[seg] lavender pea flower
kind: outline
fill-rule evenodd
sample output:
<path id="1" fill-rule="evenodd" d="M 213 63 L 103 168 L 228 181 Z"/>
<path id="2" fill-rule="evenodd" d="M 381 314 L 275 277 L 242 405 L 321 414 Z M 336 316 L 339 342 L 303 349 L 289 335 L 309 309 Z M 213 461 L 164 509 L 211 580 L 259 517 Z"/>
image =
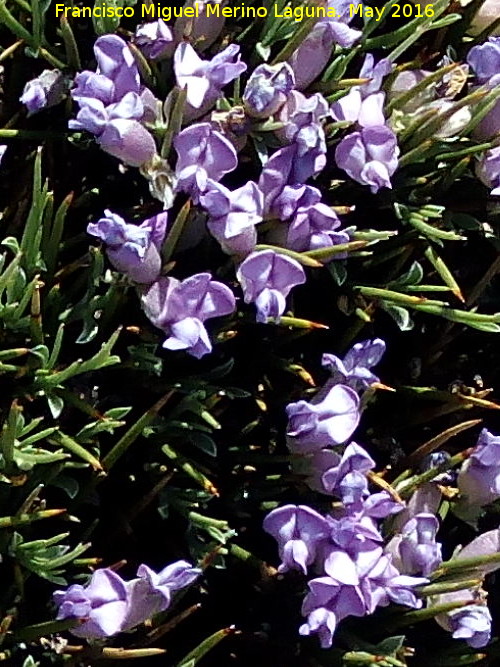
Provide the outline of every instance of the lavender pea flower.
<path id="1" fill-rule="evenodd" d="M 337 445 L 347 441 L 355 430 L 359 422 L 359 398 L 355 391 L 345 385 L 335 385 L 319 403 L 309 403 L 303 400 L 289 404 L 286 409 L 288 418 L 287 437 L 287 443 L 290 450 L 297 453 L 311 453 L 319 450 L 326 446 Z"/>
<path id="2" fill-rule="evenodd" d="M 479 84 L 489 83 L 494 76 L 496 81 L 500 77 L 500 37 L 491 37 L 484 43 L 473 47 L 469 52 L 466 60 L 472 69 Z"/>
<path id="3" fill-rule="evenodd" d="M 174 278 L 161 278 L 144 292 L 142 298 L 142 306 L 147 316 L 153 324 L 167 333 L 168 337 L 163 344 L 164 348 L 172 350 L 185 350 L 194 357 L 200 358 L 213 349 L 204 324 L 205 320 L 233 313 L 235 308 L 235 299 L 230 289 L 222 283 L 212 280 L 210 273 L 200 273 L 181 281 Z"/>
<path id="4" fill-rule="evenodd" d="M 27 108 L 29 117 L 44 108 L 54 106 L 63 100 L 66 95 L 68 88 L 67 82 L 63 74 L 58 69 L 52 70 L 45 70 L 37 77 L 29 81 L 25 86 L 22 94 L 20 100 Z"/>
<path id="5" fill-rule="evenodd" d="M 334 383 L 342 383 L 347 385 L 358 391 L 367 388 L 375 382 L 379 382 L 379 378 L 370 369 L 379 363 L 385 351 L 386 346 L 383 340 L 377 338 L 372 340 L 367 340 L 356 344 L 348 351 L 343 359 L 328 353 L 323 354 L 322 359 L 322 366 L 330 371 L 332 375 L 331 381 Z"/>
<path id="6" fill-rule="evenodd" d="M 394 563 L 403 574 L 421 574 L 427 577 L 442 561 L 441 544 L 436 541 L 436 534 L 439 528 L 439 523 L 435 515 L 427 513 L 419 513 L 409 520 L 403 527 L 401 534 L 394 537 L 387 546 L 386 552 L 393 555 Z"/>
<path id="7" fill-rule="evenodd" d="M 483 429 L 480 434 L 474 450 L 470 457 L 463 463 L 458 476 L 458 487 L 461 495 L 467 505 L 481 507 L 500 497 L 500 436 L 493 435 L 487 429 Z"/>
<path id="8" fill-rule="evenodd" d="M 252 116 L 258 118 L 266 118 L 276 113 L 285 104 L 288 95 L 292 90 L 295 83 L 295 79 L 293 71 L 287 63 L 279 63 L 275 65 L 270 65 L 264 64 L 257 67 L 249 78 L 243 94 L 243 99 L 247 113 Z"/>
<path id="9" fill-rule="evenodd" d="M 465 639 L 468 645 L 474 648 L 480 648 L 486 646 L 489 642 L 491 638 L 491 628 L 492 618 L 489 610 L 486 605 L 478 606 L 472 605 L 453 612 L 449 616 L 449 623 L 453 638 L 458 639 Z"/>
<path id="10" fill-rule="evenodd" d="M 164 212 L 146 220 L 140 226 L 127 223 L 121 217 L 105 209 L 105 217 L 100 219 L 97 223 L 90 223 L 87 228 L 88 233 L 102 240 L 106 245 L 106 252 L 110 261 L 117 270 L 123 272 L 134 282 L 148 284 L 152 283 L 159 277 L 161 269 L 161 258 L 160 253 L 166 230 L 168 215 Z"/>
<path id="11" fill-rule="evenodd" d="M 359 132 L 354 132 L 343 139 L 338 145 L 335 152 L 335 161 L 340 168 L 345 170 L 350 177 L 362 184 L 369 185 L 373 194 L 383 187 L 392 188 L 390 178 L 397 169 L 399 152 L 396 136 L 390 129 L 384 126 L 373 127 L 364 128 Z"/>
<path id="12" fill-rule="evenodd" d="M 157 573 L 145 564 L 141 564 L 137 571 L 138 578 L 127 583 L 128 603 L 128 612 L 122 630 L 128 630 L 143 622 L 147 619 L 169 607 L 174 593 L 192 584 L 201 573 L 201 569 L 193 567 L 188 561 L 180 560 L 167 566 Z"/>
<path id="13" fill-rule="evenodd" d="M 238 163 L 236 151 L 231 143 L 219 132 L 213 129 L 211 123 L 198 123 L 185 129 L 177 135 L 174 141 L 174 146 L 178 155 L 178 159 L 176 167 L 177 189 L 189 193 L 195 203 L 198 203 L 200 195 L 206 192 L 209 180 L 218 181 L 226 174 L 235 169 Z"/>
<path id="14" fill-rule="evenodd" d="M 262 221 L 263 207 L 263 196 L 257 185 L 251 180 L 245 185 L 231 192 L 229 189 L 213 181 L 208 181 L 208 191 L 200 197 L 200 202 L 209 214 L 208 228 L 212 234 L 219 242 L 223 250 L 229 254 L 242 255 L 248 255 L 255 247 L 257 236 L 255 225 Z"/>
<path id="15" fill-rule="evenodd" d="M 255 302 L 257 310 L 257 321 L 263 323 L 269 318 L 279 319 L 285 310 L 286 304 L 286 298 L 294 286 L 305 283 L 306 279 L 303 268 L 296 260 L 271 250 L 266 250 L 251 253 L 238 268 L 237 277 L 242 287 L 245 303 Z"/>
<path id="16" fill-rule="evenodd" d="M 299 207 L 288 228 L 286 246 L 294 251 L 305 251 L 329 247 L 349 242 L 350 237 L 345 231 L 336 231 L 341 223 L 334 211 L 325 204 L 319 202 L 312 205 Z M 334 256 L 339 259 L 343 258 L 343 253 Z"/>
<path id="17" fill-rule="evenodd" d="M 277 133 L 280 139 L 285 143 L 293 143 L 296 147 L 293 169 L 295 182 L 304 183 L 310 176 L 315 175 L 323 169 L 326 163 L 326 142 L 321 120 L 330 115 L 329 105 L 319 92 L 308 98 L 298 91 L 292 91 L 288 96 L 286 103 L 280 111 L 279 118 L 284 124 L 284 128 Z"/>
<path id="18" fill-rule="evenodd" d="M 120 632 L 126 620 L 128 608 L 128 596 L 126 583 L 118 574 L 107 568 L 97 570 L 93 573 L 90 583 L 85 587 L 79 584 L 72 585 L 65 591 L 59 590 L 54 593 L 54 600 L 58 608 L 57 620 L 74 618 L 82 620 L 82 624 L 71 629 L 72 634 L 80 637 L 91 638 L 105 638 Z"/>
<path id="19" fill-rule="evenodd" d="M 183 42 L 177 48 L 174 55 L 174 70 L 178 86 L 187 90 L 187 105 L 185 111 L 185 120 L 192 120 L 206 113 L 215 103 L 222 93 L 222 89 L 246 70 L 248 66 L 239 59 L 239 46 L 232 44 L 216 55 L 209 61 L 201 59 L 190 44 Z"/>
<path id="20" fill-rule="evenodd" d="M 307 575 L 307 569 L 315 560 L 319 549 L 329 532 L 329 527 L 324 517 L 307 506 L 286 505 L 270 512 L 264 519 L 263 528 L 277 540 L 280 556 L 282 563 L 279 567 L 279 571 L 283 572 L 292 569 L 298 569 Z"/>
<path id="21" fill-rule="evenodd" d="M 117 574 L 108 568 L 99 569 L 94 572 L 88 585 L 84 587 L 78 584 L 70 586 L 66 591 L 55 591 L 53 598 L 58 608 L 57 619 L 81 619 L 81 624 L 70 630 L 71 634 L 89 639 L 102 639 L 132 628 L 145 621 L 153 615 L 164 610 L 170 605 L 172 594 L 189 585 L 199 576 L 202 570 L 192 567 L 187 561 L 178 561 L 166 567 L 158 574 L 146 565 L 140 565 L 137 572 L 138 578 L 126 582 Z"/>
<path id="22" fill-rule="evenodd" d="M 308 584 L 309 592 L 305 598 L 302 607 L 302 614 L 307 617 L 307 621 L 299 629 L 300 635 L 307 636 L 317 633 L 322 648 L 331 648 L 333 636 L 340 621 L 348 616 L 363 616 L 366 611 L 365 603 L 360 590 L 358 586 L 341 584 L 330 576 L 313 578 Z"/>
<path id="23" fill-rule="evenodd" d="M 146 23 L 137 27 L 134 37 L 134 42 L 139 48 L 145 56 L 153 60 L 157 60 L 169 55 L 172 49 L 173 39 L 172 33 L 170 29 L 161 18 L 156 21 Z"/>

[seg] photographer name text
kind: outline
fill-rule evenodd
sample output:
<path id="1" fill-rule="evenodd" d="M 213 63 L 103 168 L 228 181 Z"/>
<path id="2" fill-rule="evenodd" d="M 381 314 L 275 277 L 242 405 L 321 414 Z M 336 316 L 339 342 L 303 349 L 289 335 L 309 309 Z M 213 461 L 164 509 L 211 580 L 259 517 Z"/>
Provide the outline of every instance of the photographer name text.
<path id="1" fill-rule="evenodd" d="M 143 5 L 139 8 L 102 5 L 97 4 L 92 7 L 86 7 L 82 8 L 56 3 L 55 8 L 57 18 L 61 16 L 77 18 L 102 18 L 107 17 L 132 18 L 139 14 L 141 19 L 162 19 L 167 22 L 176 18 L 197 18 L 204 15 L 203 10 L 197 2 L 194 6 L 181 8 L 158 5 Z M 309 19 L 341 19 L 335 8 L 302 6 L 281 8 L 275 3 L 270 11 L 266 8 L 242 5 L 222 8 L 220 4 L 206 4 L 206 17 L 224 18 L 265 18 L 270 15 L 275 17 L 299 22 Z M 358 17 L 372 18 L 378 21 L 385 17 L 408 18 L 430 17 L 434 16 L 433 4 L 394 4 L 389 7 L 385 6 L 381 8 L 364 6 L 363 4 L 349 4 L 349 18 Z"/>

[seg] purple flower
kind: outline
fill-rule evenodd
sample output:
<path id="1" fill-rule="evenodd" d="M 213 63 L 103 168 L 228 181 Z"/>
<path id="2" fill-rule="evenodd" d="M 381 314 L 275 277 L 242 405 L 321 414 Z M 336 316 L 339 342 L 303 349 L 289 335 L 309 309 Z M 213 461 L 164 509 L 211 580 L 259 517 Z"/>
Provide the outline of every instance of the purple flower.
<path id="1" fill-rule="evenodd" d="M 172 594 L 189 585 L 199 576 L 202 570 L 192 567 L 187 561 L 178 561 L 166 567 L 158 574 L 145 565 L 140 565 L 137 572 L 138 578 L 126 582 L 113 571 L 107 568 L 99 569 L 94 572 L 88 585 L 84 587 L 78 584 L 70 586 L 66 591 L 54 591 L 54 600 L 58 608 L 57 620 L 80 619 L 83 623 L 70 630 L 71 634 L 89 639 L 99 639 L 112 636 L 124 630 L 128 630 L 145 621 L 153 615 L 164 610 L 170 605 Z"/>
<path id="2" fill-rule="evenodd" d="M 392 188 L 390 178 L 394 173 L 398 165 L 399 150 L 395 134 L 388 128 L 383 126 L 363 128 L 360 132 L 354 132 L 343 139 L 338 145 L 335 152 L 335 160 L 338 167 L 345 170 L 350 177 L 362 184 L 369 185 L 372 192 L 376 193 L 382 187 Z"/>
<path id="3" fill-rule="evenodd" d="M 350 237 L 345 231 L 335 231 L 341 223 L 334 211 L 325 204 L 319 202 L 312 205 L 299 207 L 288 228 L 287 240 L 286 244 L 288 248 L 297 251 L 305 251 L 329 247 L 348 242 Z M 344 256 L 340 254 L 336 258 L 340 259 Z"/>
<path id="4" fill-rule="evenodd" d="M 495 80 L 500 79 L 500 37 L 490 37 L 488 41 L 480 45 L 475 46 L 468 52 L 467 61 L 473 70 L 479 84 L 489 83 L 494 76 Z"/>
<path id="5" fill-rule="evenodd" d="M 491 188 L 491 194 L 498 196 L 500 195 L 500 146 L 489 150 L 482 154 L 482 156 L 476 166 L 476 173 L 482 182 L 490 188 Z"/>
<path id="6" fill-rule="evenodd" d="M 412 587 L 428 583 L 428 579 L 401 575 L 391 562 L 391 557 L 385 554 L 381 554 L 366 574 L 360 583 L 367 609 L 367 613 L 372 613 L 377 606 L 386 606 L 392 602 L 419 609 L 422 605 L 422 600 L 417 598 Z"/>
<path id="7" fill-rule="evenodd" d="M 370 369 L 379 363 L 385 351 L 386 347 L 384 341 L 377 338 L 378 339 L 368 340 L 356 344 L 348 351 L 343 359 L 328 353 L 323 354 L 322 359 L 322 366 L 330 371 L 332 375 L 332 382 L 345 384 L 358 391 L 365 389 L 375 382 L 379 382 L 379 378 Z"/>
<path id="8" fill-rule="evenodd" d="M 363 616 L 366 610 L 364 600 L 358 586 L 341 584 L 330 576 L 312 579 L 308 584 L 310 590 L 304 600 L 302 607 L 302 614 L 307 617 L 307 621 L 299 629 L 299 633 L 304 636 L 318 634 L 322 648 L 329 648 L 332 644 L 333 635 L 340 621 L 348 616 Z"/>
<path id="9" fill-rule="evenodd" d="M 200 568 L 194 568 L 188 561 L 181 560 L 167 566 L 158 573 L 155 572 L 145 564 L 141 564 L 137 571 L 138 578 L 127 582 L 128 606 L 128 613 L 122 628 L 124 630 L 132 628 L 158 613 L 170 607 L 172 596 L 175 592 L 190 585 L 201 573 Z"/>
<path id="10" fill-rule="evenodd" d="M 266 215 L 276 217 L 282 220 L 286 220 L 292 217 L 299 207 L 312 205 L 321 201 L 321 194 L 316 188 L 306 185 L 302 182 L 314 174 L 314 160 L 306 160 L 302 162 L 297 158 L 298 148 L 297 143 L 277 150 L 267 162 L 261 173 L 258 184 L 264 195 L 264 211 Z M 307 167 L 306 173 L 303 168 Z"/>
<path id="11" fill-rule="evenodd" d="M 481 648 L 485 646 L 489 643 L 491 636 L 491 627 L 492 619 L 488 608 L 485 604 L 480 606 L 474 605 L 470 605 L 449 614 L 449 623 L 453 638 L 458 639 L 465 639 L 468 645 L 474 648 Z"/>
<path id="12" fill-rule="evenodd" d="M 288 416 L 287 441 L 288 446 L 292 452 L 303 453 L 311 453 L 319 450 L 326 446 L 337 445 L 346 442 L 356 429 L 359 422 L 359 398 L 355 391 L 345 385 L 335 385 L 319 403 L 309 403 L 303 400 L 287 405 L 286 411 Z"/>
<path id="13" fill-rule="evenodd" d="M 116 35 L 105 35 L 98 38 L 94 45 L 94 51 L 98 66 L 95 74 L 88 72 L 83 72 L 75 78 L 75 83 L 85 82 L 90 88 L 86 97 L 96 97 L 107 104 L 121 100 L 127 92 L 140 93 L 140 79 L 138 70 L 133 56 L 125 41 Z M 79 87 L 73 92 L 73 96 L 76 100 L 80 95 Z M 106 95 L 104 100 L 99 93 Z M 86 75 L 85 79 L 81 75 Z M 104 90 L 101 85 L 105 86 Z"/>
<path id="14" fill-rule="evenodd" d="M 45 70 L 37 77 L 31 80 L 25 85 L 20 101 L 27 106 L 28 116 L 36 113 L 44 108 L 54 106 L 63 100 L 66 94 L 68 88 L 68 84 L 61 71 L 56 69 L 52 70 Z"/>
<path id="15" fill-rule="evenodd" d="M 68 619 L 72 618 L 85 620 L 82 624 L 70 630 L 74 635 L 87 638 L 105 638 L 120 632 L 125 622 L 128 609 L 128 597 L 126 583 L 117 573 L 107 568 L 97 570 L 93 573 L 90 583 L 85 587 L 79 584 L 72 585 L 65 591 L 59 590 L 54 593 L 54 600 L 58 608 L 57 620 Z"/>
<path id="16" fill-rule="evenodd" d="M 464 498 L 464 502 L 468 505 L 480 507 L 492 502 L 500 496 L 500 436 L 495 436 L 486 429 L 482 429 L 475 448 L 470 457 L 463 463 L 458 476 L 458 486 L 460 493 Z"/>
<path id="17" fill-rule="evenodd" d="M 280 111 L 279 118 L 284 124 L 284 128 L 277 133 L 284 143 L 293 143 L 296 147 L 293 168 L 295 182 L 303 183 L 311 176 L 315 175 L 323 169 L 326 163 L 326 142 L 324 132 L 320 122 L 324 118 L 330 114 L 328 104 L 321 94 L 317 93 L 308 98 L 298 91 L 292 91 L 288 96 L 286 103 Z"/>
<path id="18" fill-rule="evenodd" d="M 131 166 L 138 167 L 151 160 L 156 155 L 156 146 L 152 136 L 138 121 L 146 120 L 151 112 L 143 105 L 146 98 L 141 90 L 138 70 L 131 52 L 124 40 L 115 35 L 107 35 L 96 39 L 94 50 L 98 64 L 97 72 L 83 71 L 75 77 L 76 86 L 70 94 L 80 107 L 76 120 L 70 120 L 69 127 L 73 129 L 83 129 L 95 135 L 102 149 Z"/>
<path id="19" fill-rule="evenodd" d="M 276 113 L 285 104 L 287 97 L 294 87 L 295 79 L 292 68 L 286 63 L 279 63 L 275 65 L 270 65 L 264 64 L 257 67 L 249 78 L 243 94 L 243 99 L 246 110 L 249 115 L 259 118 L 266 118 Z"/>
<path id="20" fill-rule="evenodd" d="M 363 498 L 368 495 L 368 487 L 367 472 L 375 467 L 375 462 L 369 455 L 363 447 L 354 443 L 350 443 L 344 452 L 338 468 L 329 470 L 325 472 L 322 479 L 326 488 L 338 494 L 345 505 L 359 506 Z"/>
<path id="21" fill-rule="evenodd" d="M 156 146 L 153 137 L 137 120 L 117 119 L 108 123 L 103 132 L 98 138 L 97 142 L 104 151 L 121 160 L 126 164 L 135 167 L 139 167 L 153 159 L 156 153 Z"/>
<path id="22" fill-rule="evenodd" d="M 178 155 L 178 159 L 176 167 L 176 174 L 178 181 L 176 189 L 190 193 L 194 202 L 198 203 L 200 195 L 206 192 L 209 180 L 218 181 L 226 174 L 235 169 L 238 163 L 236 151 L 231 143 L 219 132 L 213 129 L 210 123 L 198 123 L 185 129 L 177 135 L 174 141 L 174 146 Z"/>
<path id="23" fill-rule="evenodd" d="M 255 303 L 257 310 L 257 322 L 266 323 L 268 318 L 279 319 L 286 309 L 286 298 L 293 287 L 306 281 L 305 273 L 301 265 L 295 260 L 285 255 L 279 254 L 272 250 L 265 250 L 251 253 L 238 268 L 237 277 L 242 287 L 245 303 Z"/>
<path id="24" fill-rule="evenodd" d="M 366 97 L 381 90 L 383 78 L 393 71 L 393 65 L 389 59 L 383 59 L 375 63 L 373 54 L 367 53 L 359 74 L 359 78 L 369 78 L 370 81 L 360 86 L 363 96 Z"/>
<path id="25" fill-rule="evenodd" d="M 355 506 L 360 507 L 363 498 L 368 495 L 368 483 L 366 473 L 371 469 L 375 467 L 375 463 L 364 449 L 355 443 L 350 443 L 346 448 L 342 456 L 331 450 L 322 449 L 307 457 L 305 464 L 299 465 L 299 471 L 302 466 L 308 477 L 305 482 L 313 489 L 326 494 L 339 496 L 345 506 Z"/>
<path id="26" fill-rule="evenodd" d="M 147 57 L 153 60 L 161 58 L 169 54 L 173 41 L 173 37 L 170 29 L 161 18 L 156 21 L 146 23 L 137 27 L 134 37 L 134 42 Z"/>
<path id="27" fill-rule="evenodd" d="M 164 348 L 172 350 L 185 350 L 199 359 L 213 349 L 204 324 L 206 320 L 232 313 L 235 308 L 235 299 L 230 289 L 223 284 L 212 280 L 210 273 L 200 273 L 181 281 L 174 278 L 161 278 L 143 293 L 142 304 L 144 311 L 153 324 L 167 333 L 168 337 L 163 344 Z"/>
<path id="28" fill-rule="evenodd" d="M 124 273 L 133 281 L 139 283 L 152 283 L 158 278 L 161 270 L 161 258 L 160 253 L 166 231 L 168 216 L 166 211 L 144 221 L 141 225 L 128 224 L 119 216 L 106 209 L 104 218 L 99 219 L 97 223 L 90 223 L 87 228 L 88 233 L 104 241 L 108 258 L 116 269 Z"/>
<path id="29" fill-rule="evenodd" d="M 201 59 L 190 44 L 183 42 L 177 47 L 174 56 L 174 69 L 178 87 L 187 89 L 187 107 L 185 111 L 186 119 L 191 120 L 200 116 L 210 109 L 221 95 L 224 87 L 247 69 L 246 65 L 239 58 L 239 46 L 232 44 L 216 55 L 209 61 Z"/>
<path id="30" fill-rule="evenodd" d="M 419 513 L 405 524 L 400 535 L 393 538 L 388 546 L 388 552 L 394 555 L 394 563 L 400 571 L 406 574 L 421 574 L 427 577 L 442 561 L 441 544 L 436 541 L 436 534 L 439 528 L 439 523 L 435 515 L 427 513 Z"/>
<path id="31" fill-rule="evenodd" d="M 279 568 L 280 573 L 292 569 L 298 569 L 307 575 L 307 568 L 315 561 L 319 547 L 329 534 L 329 527 L 325 518 L 307 506 L 286 505 L 270 512 L 264 519 L 263 528 L 277 540 L 280 556 L 282 563 Z"/>
<path id="32" fill-rule="evenodd" d="M 186 0 L 183 8 L 195 8 L 198 10 L 195 14 L 194 18 L 187 16 L 183 13 L 182 17 L 178 18 L 174 25 L 174 32 L 177 42 L 182 41 L 185 37 L 195 44 L 197 49 L 201 51 L 210 47 L 215 41 L 222 31 L 225 22 L 225 18 L 219 11 L 219 15 L 215 14 L 208 14 L 207 6 L 213 8 L 217 5 L 221 5 L 225 0 Z"/>
<path id="33" fill-rule="evenodd" d="M 386 123 L 383 108 L 385 97 L 385 93 L 374 93 L 364 98 L 360 88 L 353 88 L 343 97 L 332 105 L 332 115 L 336 121 L 348 121 L 352 123 L 356 123 L 364 128 L 371 127 L 382 126 Z"/>
<path id="34" fill-rule="evenodd" d="M 252 251 L 256 244 L 257 234 L 255 225 L 262 221 L 263 209 L 263 196 L 255 182 L 250 181 L 245 185 L 231 192 L 229 189 L 213 181 L 208 181 L 208 191 L 200 197 L 200 203 L 207 211 L 210 217 L 208 227 L 213 236 L 219 241 L 223 250 L 229 254 L 246 255 Z"/>
<path id="35" fill-rule="evenodd" d="M 329 62 L 334 43 L 344 47 L 350 47 L 361 36 L 361 32 L 350 28 L 346 25 L 351 21 L 348 0 L 328 0 L 325 9 L 335 15 L 326 17 L 315 24 L 311 32 L 303 41 L 290 58 L 289 63 L 294 71 L 296 79 L 296 87 L 300 90 L 307 88 L 319 75 Z"/>

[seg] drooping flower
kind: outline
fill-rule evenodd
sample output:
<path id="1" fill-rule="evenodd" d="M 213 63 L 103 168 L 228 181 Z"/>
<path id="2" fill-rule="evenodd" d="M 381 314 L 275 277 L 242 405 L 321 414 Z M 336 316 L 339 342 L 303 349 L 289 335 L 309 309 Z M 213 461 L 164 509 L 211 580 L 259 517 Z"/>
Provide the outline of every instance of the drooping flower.
<path id="1" fill-rule="evenodd" d="M 294 52 L 289 60 L 296 77 L 296 86 L 299 91 L 308 87 L 319 75 L 329 62 L 334 44 L 349 48 L 361 35 L 360 31 L 352 29 L 348 25 L 351 19 L 349 8 L 349 0 L 328 0 L 325 7 L 326 13 L 334 9 L 335 15 L 322 18 L 315 24 L 311 32 Z"/>
<path id="2" fill-rule="evenodd" d="M 265 118 L 277 113 L 287 100 L 287 97 L 294 87 L 295 79 L 292 68 L 286 63 L 279 63 L 275 65 L 263 64 L 257 67 L 251 75 L 248 81 L 243 94 L 243 101 L 248 114 L 257 118 Z"/>
<path id="3" fill-rule="evenodd" d="M 263 196 L 257 185 L 251 181 L 233 191 L 209 179 L 207 192 L 200 197 L 200 203 L 209 213 L 208 227 L 213 236 L 219 241 L 223 250 L 229 254 L 242 255 L 247 255 L 254 249 L 257 237 L 255 225 L 262 221 L 263 207 Z"/>
<path id="4" fill-rule="evenodd" d="M 338 145 L 335 152 L 335 161 L 340 168 L 345 170 L 350 177 L 362 184 L 369 185 L 372 192 L 376 193 L 382 187 L 392 188 L 390 178 L 397 169 L 398 163 L 399 150 L 395 134 L 386 126 L 362 128 L 360 132 L 354 132 L 345 137 Z"/>
<path id="5" fill-rule="evenodd" d="M 55 105 L 62 101 L 66 95 L 68 88 L 68 84 L 64 76 L 61 71 L 56 69 L 52 70 L 45 70 L 37 77 L 27 82 L 20 98 L 21 102 L 26 105 L 29 115 L 36 113 L 44 108 L 50 107 Z"/>
<path id="6" fill-rule="evenodd" d="M 303 400 L 289 404 L 286 409 L 288 418 L 287 437 L 287 444 L 292 452 L 303 453 L 311 453 L 319 450 L 326 446 L 338 445 L 347 441 L 358 426 L 359 420 L 359 398 L 356 392 L 349 387 L 342 385 L 335 385 L 319 403 L 309 403 Z"/>
<path id="7" fill-rule="evenodd" d="M 161 278 L 147 289 L 142 296 L 142 306 L 147 316 L 153 324 L 167 333 L 168 337 L 163 344 L 164 348 L 172 350 L 185 350 L 194 357 L 199 358 L 212 351 L 212 346 L 203 322 L 209 319 L 230 314 L 235 310 L 235 299 L 230 289 L 225 285 L 211 279 L 210 273 L 200 273 L 181 281 L 174 278 Z"/>
<path id="8" fill-rule="evenodd" d="M 191 45 L 183 41 L 177 48 L 174 55 L 174 70 L 177 83 L 180 88 L 186 88 L 187 93 L 185 115 L 186 120 L 192 120 L 198 117 L 210 109 L 221 95 L 223 88 L 246 70 L 248 66 L 239 59 L 239 46 L 232 44 L 216 55 L 210 61 L 201 59 Z"/>
<path id="9" fill-rule="evenodd" d="M 383 340 L 377 338 L 372 340 L 368 340 L 355 344 L 346 354 L 343 359 L 328 353 L 323 354 L 322 359 L 322 363 L 323 367 L 329 370 L 332 375 L 332 382 L 345 384 L 358 391 L 365 389 L 375 382 L 379 382 L 379 378 L 370 369 L 379 363 L 385 351 L 386 346 Z"/>
<path id="10" fill-rule="evenodd" d="M 170 53 L 172 47 L 173 39 L 172 32 L 165 22 L 161 19 L 140 25 L 136 29 L 134 39 L 135 44 L 138 46 L 145 56 L 153 60 L 160 59 Z"/>
<path id="11" fill-rule="evenodd" d="M 270 512 L 264 519 L 263 528 L 277 540 L 280 556 L 282 563 L 279 568 L 280 573 L 292 569 L 298 569 L 307 575 L 307 569 L 315 560 L 319 549 L 329 533 L 329 527 L 324 517 L 307 506 L 286 505 Z"/>
<path id="12" fill-rule="evenodd" d="M 257 310 L 257 322 L 266 323 L 268 318 L 280 318 L 286 308 L 286 299 L 292 288 L 306 281 L 305 273 L 301 265 L 295 260 L 285 255 L 279 254 L 272 250 L 265 250 L 251 253 L 240 265 L 237 272 L 237 277 L 242 287 L 245 303 L 255 303 Z"/>
<path id="13" fill-rule="evenodd" d="M 134 282 L 147 284 L 152 283 L 159 277 L 161 269 L 161 258 L 160 253 L 167 226 L 168 214 L 164 212 L 146 220 L 140 225 L 126 223 L 121 217 L 105 209 L 105 217 L 99 219 L 97 223 L 90 223 L 87 228 L 88 233 L 101 239 L 106 245 L 106 252 L 109 259 L 116 269 L 124 273 Z"/>
<path id="14" fill-rule="evenodd" d="M 189 193 L 195 203 L 198 203 L 200 195 L 206 192 L 209 180 L 218 181 L 226 174 L 235 169 L 238 163 L 236 151 L 231 143 L 219 132 L 213 129 L 211 123 L 198 123 L 190 126 L 178 134 L 174 141 L 174 146 L 178 155 L 178 159 L 176 167 L 177 189 Z"/>
<path id="15" fill-rule="evenodd" d="M 174 33 L 177 43 L 187 39 L 193 43 L 200 52 L 210 47 L 215 41 L 222 31 L 225 21 L 225 17 L 221 12 L 209 14 L 209 6 L 214 11 L 216 5 L 221 5 L 226 0 L 186 0 L 183 9 L 192 8 L 197 10 L 194 17 L 186 16 L 185 11 L 176 21 L 174 25 Z"/>

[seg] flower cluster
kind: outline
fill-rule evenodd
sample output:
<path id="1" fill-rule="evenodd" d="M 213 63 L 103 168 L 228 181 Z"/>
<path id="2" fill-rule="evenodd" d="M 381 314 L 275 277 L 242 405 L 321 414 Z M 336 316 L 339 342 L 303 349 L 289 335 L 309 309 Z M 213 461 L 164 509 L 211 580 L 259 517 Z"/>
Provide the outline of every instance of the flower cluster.
<path id="1" fill-rule="evenodd" d="M 343 359 L 331 354 L 323 354 L 323 365 L 332 374 L 311 403 L 301 401 L 287 405 L 287 444 L 293 455 L 292 468 L 312 490 L 339 498 L 333 510 L 325 515 L 306 505 L 287 505 L 271 511 L 264 519 L 263 528 L 277 540 L 281 561 L 279 572 L 295 570 L 314 577 L 307 582 L 309 590 L 302 604 L 302 613 L 307 619 L 298 631 L 303 635 L 318 634 L 322 648 L 330 647 L 339 622 L 348 616 L 362 616 L 373 613 L 376 607 L 394 603 L 415 608 L 422 607 L 423 601 L 414 588 L 428 583 L 428 577 L 443 563 L 441 543 L 436 540 L 440 522 L 436 516 L 442 499 L 438 483 L 446 481 L 442 476 L 417 488 L 406 503 L 391 496 L 387 490 L 369 493 L 369 481 L 375 462 L 363 447 L 354 442 L 345 445 L 355 431 L 360 419 L 360 402 L 358 394 L 380 383 L 372 369 L 380 360 L 385 350 L 384 341 L 377 339 L 355 344 Z M 455 638 L 463 638 L 474 648 L 486 646 L 491 636 L 491 616 L 481 590 L 464 588 L 429 600 L 430 608 L 451 603 L 458 607 L 447 613 L 437 614 L 436 620 Z M 500 440 L 484 430 L 472 455 L 460 470 L 458 485 L 462 495 L 476 507 L 500 496 L 498 459 L 496 448 Z M 498 552 L 498 534 L 492 540 L 486 532 L 460 552 L 460 558 Z M 431 467 L 447 459 L 444 453 L 436 452 L 429 457 L 426 466 Z M 381 529 L 384 521 L 384 538 Z"/>
<path id="2" fill-rule="evenodd" d="M 137 578 L 127 581 L 123 580 L 116 572 L 108 568 L 95 570 L 88 585 L 74 584 L 64 591 L 60 590 L 54 592 L 54 601 L 58 609 L 57 620 L 74 619 L 81 622 L 70 630 L 76 636 L 91 639 L 99 639 L 109 637 L 123 631 L 132 629 L 159 612 L 167 609 L 170 605 L 174 594 L 178 591 L 192 584 L 201 573 L 200 569 L 192 567 L 187 561 L 180 560 L 167 566 L 157 573 L 143 563 L 137 570 Z"/>
<path id="3" fill-rule="evenodd" d="M 370 370 L 380 359 L 385 349 L 383 341 L 377 339 L 355 345 L 342 360 L 331 354 L 324 354 L 323 365 L 331 371 L 331 377 L 312 402 L 301 401 L 287 405 L 288 424 L 287 431 L 287 445 L 295 457 L 295 471 L 304 474 L 306 483 L 314 490 L 341 498 L 341 508 L 325 516 L 306 506 L 288 505 L 272 511 L 264 520 L 264 529 L 277 539 L 282 562 L 279 571 L 298 569 L 305 574 L 313 572 L 316 576 L 308 582 L 309 589 L 301 610 L 307 621 L 300 629 L 302 635 L 318 634 L 323 647 L 329 647 L 338 622 L 349 615 L 362 616 L 393 602 L 417 608 L 422 604 L 411 588 L 428 581 L 424 578 L 406 576 L 395 566 L 392 555 L 385 551 L 378 521 L 403 510 L 403 505 L 393 500 L 386 491 L 369 494 L 367 473 L 376 465 L 364 448 L 353 442 L 344 447 L 339 447 L 351 437 L 360 420 L 360 400 L 356 389 L 361 392 L 379 379 Z"/>

